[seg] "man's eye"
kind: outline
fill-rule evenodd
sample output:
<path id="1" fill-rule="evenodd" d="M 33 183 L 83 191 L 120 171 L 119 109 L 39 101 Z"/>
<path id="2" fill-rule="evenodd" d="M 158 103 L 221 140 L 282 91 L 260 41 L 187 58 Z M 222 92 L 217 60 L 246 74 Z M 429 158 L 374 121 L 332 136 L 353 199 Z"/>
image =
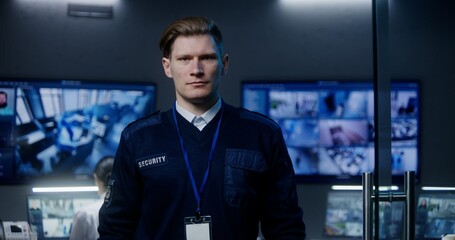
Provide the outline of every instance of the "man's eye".
<path id="1" fill-rule="evenodd" d="M 215 56 L 205 56 L 200 59 L 204 60 L 215 60 L 218 58 Z"/>
<path id="2" fill-rule="evenodd" d="M 187 57 L 182 57 L 177 59 L 180 61 L 188 61 L 192 59 L 188 57 Z"/>

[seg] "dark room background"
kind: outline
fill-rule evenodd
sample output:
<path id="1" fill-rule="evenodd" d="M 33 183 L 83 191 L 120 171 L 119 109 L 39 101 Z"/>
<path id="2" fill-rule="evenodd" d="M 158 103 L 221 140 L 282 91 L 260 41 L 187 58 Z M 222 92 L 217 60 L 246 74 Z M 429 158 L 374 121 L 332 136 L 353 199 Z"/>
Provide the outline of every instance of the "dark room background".
<path id="1" fill-rule="evenodd" d="M 177 0 L 158 1 L 150 0 L 118 0 L 106 3 L 113 6 L 113 18 L 105 19 L 67 16 L 68 4 L 79 1 L 43 0 L 1 0 L 0 5 L 0 75 L 1 79 L 14 78 L 43 79 L 74 79 L 112 81 L 148 81 L 156 83 L 158 89 L 157 104 L 158 109 L 168 109 L 174 101 L 173 84 L 164 75 L 161 64 L 161 54 L 158 47 L 159 36 L 166 25 L 175 19 L 190 15 L 202 15 L 214 19 L 220 26 L 224 34 L 225 48 L 230 55 L 231 62 L 229 72 L 222 81 L 221 94 L 225 101 L 237 106 L 241 105 L 240 82 L 248 80 L 289 81 L 314 80 L 352 80 L 373 79 L 372 34 L 371 2 L 364 0 L 305 0 L 296 5 L 287 5 L 279 0 L 220 1 L 198 0 L 189 1 Z M 391 77 L 395 79 L 418 79 L 421 84 L 421 179 L 417 186 L 455 186 L 453 146 L 455 133 L 455 60 L 455 4 L 451 1 L 397 0 L 389 2 L 389 65 Z M 331 184 L 300 183 L 297 187 L 310 239 L 322 239 L 325 212 L 326 195 Z M 26 196 L 31 193 L 31 185 L 0 185 L 0 220 L 26 220 Z"/>

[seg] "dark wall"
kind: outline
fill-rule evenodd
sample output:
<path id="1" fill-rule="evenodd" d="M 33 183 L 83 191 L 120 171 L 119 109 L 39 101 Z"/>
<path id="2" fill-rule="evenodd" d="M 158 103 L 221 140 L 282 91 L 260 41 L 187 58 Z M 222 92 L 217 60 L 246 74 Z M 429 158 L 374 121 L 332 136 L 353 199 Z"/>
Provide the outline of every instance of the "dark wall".
<path id="1" fill-rule="evenodd" d="M 161 65 L 161 55 L 157 45 L 162 30 L 172 20 L 189 15 L 203 15 L 214 19 L 220 26 L 224 34 L 226 51 L 230 54 L 231 63 L 228 75 L 223 80 L 221 94 L 226 101 L 234 105 L 240 106 L 240 82 L 244 80 L 258 80 L 373 79 L 371 3 L 363 0 L 323 1 L 306 0 L 298 6 L 283 6 L 279 0 L 220 1 L 198 0 L 191 1 L 175 0 L 160 1 L 144 0 L 119 0 L 114 3 L 114 17 L 110 19 L 80 18 L 67 16 L 67 1 L 53 0 L 1 0 L 0 5 L 0 77 L 90 79 L 111 81 L 130 80 L 155 82 L 158 86 L 158 108 L 167 109 L 174 101 L 173 84 L 164 76 Z M 390 73 L 393 78 L 419 79 L 422 84 L 421 156 L 422 162 L 421 185 L 454 185 L 452 146 L 455 133 L 454 121 L 455 71 L 453 57 L 455 53 L 455 7 L 452 1 L 416 1 L 390 1 L 389 6 L 389 57 Z M 326 184 L 300 184 L 298 188 L 301 205 L 304 209 L 310 238 L 322 238 L 326 192 L 331 188 Z M 26 220 L 25 196 L 30 193 L 30 186 L 0 186 L 0 218 L 6 220 Z"/>

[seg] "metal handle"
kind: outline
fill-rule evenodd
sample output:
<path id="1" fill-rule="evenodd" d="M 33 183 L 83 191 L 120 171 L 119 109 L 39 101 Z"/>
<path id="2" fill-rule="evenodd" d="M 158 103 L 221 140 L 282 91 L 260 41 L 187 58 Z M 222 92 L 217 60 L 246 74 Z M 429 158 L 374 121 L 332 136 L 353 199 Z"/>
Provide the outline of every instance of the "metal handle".
<path id="1" fill-rule="evenodd" d="M 373 238 L 373 206 L 372 202 L 373 184 L 373 173 L 369 172 L 365 172 L 367 173 L 363 173 L 362 179 L 363 207 L 363 240 L 372 240 Z"/>
<path id="2" fill-rule="evenodd" d="M 414 207 L 415 201 L 415 172 L 411 171 L 405 172 L 404 187 L 404 193 L 395 194 L 389 191 L 380 193 L 379 197 L 379 201 L 372 201 L 376 198 L 373 195 L 373 174 L 369 172 L 367 173 L 363 173 L 362 179 L 363 205 L 363 240 L 373 240 L 373 202 L 386 201 L 390 202 L 395 201 L 405 201 L 404 232 L 403 237 L 407 240 L 415 240 L 415 211 Z M 379 239 L 377 235 L 375 239 Z M 375 220 L 379 222 L 379 219 Z"/>
<path id="3" fill-rule="evenodd" d="M 405 208 L 405 233 L 404 238 L 410 240 L 414 240 L 415 236 L 415 181 L 415 173 L 412 171 L 409 171 L 405 172 L 405 184 L 404 188 L 406 197 L 405 203 L 406 201 Z"/>

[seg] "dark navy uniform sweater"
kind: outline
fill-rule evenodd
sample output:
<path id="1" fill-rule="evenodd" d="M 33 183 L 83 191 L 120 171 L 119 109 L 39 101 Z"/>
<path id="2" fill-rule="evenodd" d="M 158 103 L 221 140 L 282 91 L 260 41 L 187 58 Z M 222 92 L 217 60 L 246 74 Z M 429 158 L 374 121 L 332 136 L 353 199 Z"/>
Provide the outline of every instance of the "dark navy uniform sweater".
<path id="1" fill-rule="evenodd" d="M 262 234 L 268 239 L 305 239 L 305 226 L 302 219 L 302 212 L 298 205 L 292 165 L 279 126 L 271 120 L 261 115 L 223 103 L 224 109 L 218 141 L 215 150 L 205 191 L 201 198 L 201 214 L 212 216 L 212 239 L 218 240 L 225 239 L 255 239 L 258 235 L 258 224 L 260 221 Z M 184 217 L 194 216 L 197 205 L 183 156 L 176 127 L 173 119 L 172 110 L 154 114 L 136 121 L 124 129 L 117 152 L 106 199 L 100 211 L 100 239 L 185 239 Z M 177 113 L 177 119 L 196 183 L 199 189 L 208 164 L 208 157 L 220 112 L 201 132 Z"/>

